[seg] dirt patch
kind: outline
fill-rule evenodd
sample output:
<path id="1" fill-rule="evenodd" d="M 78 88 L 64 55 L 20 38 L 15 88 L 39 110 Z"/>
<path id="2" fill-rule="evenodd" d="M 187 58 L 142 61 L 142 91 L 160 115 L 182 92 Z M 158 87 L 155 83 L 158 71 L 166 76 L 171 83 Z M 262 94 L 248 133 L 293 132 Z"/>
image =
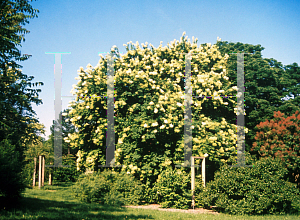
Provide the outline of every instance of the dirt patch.
<path id="1" fill-rule="evenodd" d="M 132 206 L 124 206 L 122 207 L 132 208 L 136 208 L 151 209 L 163 211 L 178 212 L 190 213 L 201 214 L 218 214 L 220 213 L 211 210 L 200 208 L 191 209 L 185 210 L 180 209 L 166 208 L 161 208 L 161 205 L 155 204 L 150 204 L 150 205 Z"/>

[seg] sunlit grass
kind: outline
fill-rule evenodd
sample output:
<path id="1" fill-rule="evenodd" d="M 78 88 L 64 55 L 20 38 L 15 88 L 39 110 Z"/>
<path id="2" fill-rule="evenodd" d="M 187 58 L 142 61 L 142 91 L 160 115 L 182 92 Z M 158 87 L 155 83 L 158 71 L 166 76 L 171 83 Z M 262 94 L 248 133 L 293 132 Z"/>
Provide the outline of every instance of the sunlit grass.
<path id="1" fill-rule="evenodd" d="M 77 200 L 72 194 L 70 188 L 70 184 L 64 184 L 66 185 L 46 186 L 40 190 L 36 187 L 35 189 L 26 189 L 20 206 L 21 207 L 9 210 L 4 209 L 0 211 L 0 219 L 38 219 L 73 220 L 78 219 L 82 220 L 95 219 L 157 219 L 161 220 L 182 219 L 207 219 L 211 220 L 216 219 L 275 219 L 300 219 L 300 216 L 285 215 L 281 216 L 233 216 L 222 214 L 217 215 L 209 214 L 190 214 L 178 212 L 172 212 L 144 209 L 140 209 L 120 207 L 103 206 L 98 204 L 83 203 Z"/>

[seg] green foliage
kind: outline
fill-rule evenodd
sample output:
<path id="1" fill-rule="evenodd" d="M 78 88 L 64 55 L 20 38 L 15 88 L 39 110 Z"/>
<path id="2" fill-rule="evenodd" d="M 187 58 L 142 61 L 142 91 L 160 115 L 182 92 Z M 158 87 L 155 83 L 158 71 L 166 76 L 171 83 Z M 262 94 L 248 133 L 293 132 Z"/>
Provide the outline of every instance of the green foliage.
<path id="1" fill-rule="evenodd" d="M 261 122 L 272 119 L 274 111 L 279 111 L 289 116 L 299 110 L 300 98 L 300 68 L 297 63 L 285 66 L 281 63 L 274 59 L 263 58 L 261 53 L 265 48 L 260 45 L 245 44 L 240 42 L 235 43 L 224 41 L 219 41 L 215 44 L 219 47 L 219 50 L 223 56 L 230 53 L 253 53 L 252 55 L 246 54 L 244 56 L 245 88 L 245 123 L 250 131 L 244 135 L 246 135 L 246 150 L 249 152 L 254 141 L 255 133 L 254 128 Z M 236 85 L 237 79 L 237 58 L 236 54 L 230 54 L 226 67 L 228 73 L 229 81 L 232 85 Z M 287 95 L 290 97 L 294 96 L 296 98 L 288 100 L 284 99 Z M 235 120 L 232 116 L 231 120 Z"/>
<path id="2" fill-rule="evenodd" d="M 22 175 L 22 171 L 23 165 L 20 158 L 20 154 L 10 142 L 10 141 L 5 139 L 0 142 L 0 192 L 1 202 L 5 200 L 5 203 L 10 202 L 14 202 L 20 198 L 21 194 L 25 189 L 24 179 Z"/>
<path id="3" fill-rule="evenodd" d="M 117 166 L 123 164 L 122 171 L 131 173 L 144 184 L 152 187 L 161 171 L 165 170 L 169 166 L 184 164 L 184 125 L 185 61 L 184 53 L 193 52 L 191 63 L 191 81 L 194 95 L 205 96 L 220 96 L 213 99 L 208 98 L 194 99 L 191 106 L 193 121 L 193 154 L 203 156 L 206 152 L 212 161 L 219 163 L 231 160 L 236 154 L 236 127 L 235 122 L 236 114 L 234 108 L 236 104 L 235 98 L 223 98 L 224 95 L 232 96 L 236 95 L 237 86 L 228 86 L 229 82 L 226 74 L 225 66 L 228 55 L 221 56 L 216 46 L 209 44 L 198 48 L 197 39 L 192 42 L 188 41 L 184 33 L 180 40 L 171 42 L 165 48 L 160 45 L 157 49 L 150 45 L 127 43 L 126 47 L 127 53 L 121 56 L 117 53 L 119 48 L 112 48 L 114 58 L 115 80 L 116 84 L 114 95 L 116 147 L 115 157 Z M 78 130 L 67 137 L 64 142 L 69 141 L 72 147 L 78 151 L 79 167 L 99 169 L 97 165 L 105 165 L 107 117 L 107 100 L 94 96 L 105 95 L 107 84 L 107 69 L 108 57 L 102 57 L 95 68 L 88 64 L 86 71 L 80 68 L 77 79 L 78 83 L 73 94 L 77 96 L 76 100 L 71 103 L 71 109 L 68 113 L 70 120 Z M 79 100 L 81 95 L 91 97 Z M 93 152 L 93 156 L 88 156 Z"/>
<path id="4" fill-rule="evenodd" d="M 298 110 L 296 113 L 288 117 L 284 117 L 284 114 L 279 111 L 274 113 L 274 119 L 269 121 L 262 122 L 256 126 L 256 132 L 255 141 L 251 150 L 258 153 L 260 157 L 268 157 L 279 158 L 283 161 L 285 166 L 289 171 L 290 175 L 289 176 L 291 182 L 298 182 L 298 187 L 300 187 L 300 180 L 299 176 L 300 172 L 300 140 L 299 136 L 300 132 L 300 115 Z"/>
<path id="5" fill-rule="evenodd" d="M 21 53 L 17 47 L 21 45 L 21 40 L 25 41 L 24 34 L 30 32 L 21 26 L 29 23 L 28 19 L 37 16 L 38 10 L 33 9 L 27 0 L 9 1 L 1 1 L 0 4 L 1 11 L 0 16 L 0 103 L 0 133 L 1 151 L 0 170 L 1 168 L 0 189 L 1 193 L 7 196 L 14 198 L 20 197 L 20 193 L 24 187 L 24 174 L 20 169 L 24 169 L 24 152 L 26 149 L 26 144 L 37 139 L 37 133 L 43 132 L 44 126 L 38 123 L 31 105 L 32 102 L 38 105 L 43 102 L 38 98 L 38 93 L 42 90 L 27 88 L 32 86 L 43 85 L 43 82 L 30 83 L 34 77 L 28 77 L 18 69 L 22 67 L 15 62 L 27 60 L 29 56 L 25 55 L 21 55 Z"/>
<path id="6" fill-rule="evenodd" d="M 54 168 L 53 176 L 53 180 L 59 182 L 75 182 L 78 178 L 80 174 L 81 173 L 77 171 L 76 164 L 76 157 L 72 155 L 67 155 L 62 157 L 62 164 L 64 165 L 71 166 L 69 167 L 60 167 Z"/>
<path id="7" fill-rule="evenodd" d="M 51 133 L 49 137 L 50 142 L 53 148 L 54 146 L 54 130 L 58 131 L 56 132 L 61 133 L 63 139 L 66 139 L 68 136 L 70 134 L 74 132 L 75 132 L 75 128 L 73 124 L 70 122 L 70 118 L 68 116 L 69 109 L 65 109 L 64 111 L 60 112 L 58 120 L 53 120 L 53 124 L 51 125 L 50 130 Z M 78 152 L 72 148 L 71 147 L 70 143 L 63 141 L 62 142 L 62 153 L 63 155 L 72 154 L 74 155 Z"/>
<path id="8" fill-rule="evenodd" d="M 25 166 L 23 170 L 23 173 L 25 178 L 25 182 L 27 186 L 32 186 L 33 181 L 34 165 L 34 158 L 38 159 L 37 160 L 36 175 L 36 180 L 38 180 L 38 171 L 39 155 L 44 155 L 45 157 L 45 165 L 52 164 L 53 164 L 53 154 L 54 156 L 53 148 L 49 143 L 49 141 L 45 141 L 42 137 L 38 137 L 36 141 L 32 141 L 26 145 L 25 158 L 26 165 Z M 51 168 L 45 167 L 45 179 L 48 177 L 50 172 L 53 173 L 53 168 Z"/>
<path id="9" fill-rule="evenodd" d="M 34 118 L 35 113 L 32 109 L 31 103 L 34 103 L 38 105 L 43 102 L 38 97 L 38 93 L 42 90 L 27 88 L 32 86 L 43 85 L 43 82 L 30 83 L 34 77 L 29 77 L 21 72 L 18 68 L 22 67 L 15 62 L 18 61 L 23 61 L 29 58 L 26 54 L 22 56 L 17 46 L 21 46 L 21 40 L 25 41 L 24 33 L 30 33 L 20 25 L 22 24 L 29 23 L 28 18 L 36 17 L 38 10 L 33 9 L 31 5 L 25 0 L 19 1 L 1 1 L 0 36 L 6 36 L 0 38 L 0 99 L 0 119 L 1 123 L 0 130 L 0 140 L 6 139 L 10 139 L 12 144 L 15 145 L 18 151 L 21 151 L 27 141 L 36 139 L 36 133 L 40 132 L 42 128 L 38 123 L 38 119 Z M 21 139 L 22 146 L 18 146 Z M 39 126 L 34 126 L 35 124 Z"/>
<path id="10" fill-rule="evenodd" d="M 74 195 L 82 201 L 91 203 L 92 202 L 103 204 L 118 206 L 123 205 L 135 205 L 140 204 L 143 198 L 143 186 L 139 182 L 135 180 L 133 176 L 123 173 L 114 173 L 111 171 L 104 171 L 102 172 L 95 172 L 92 174 L 81 174 L 76 184 L 72 188 Z"/>
<path id="11" fill-rule="evenodd" d="M 187 209 L 191 207 L 191 179 L 190 174 L 185 173 L 180 170 L 173 170 L 169 169 L 163 171 L 158 177 L 157 181 L 154 186 L 154 194 L 156 190 L 157 196 L 157 202 L 162 205 L 163 208 L 170 208 L 168 207 L 183 209 Z"/>
<path id="12" fill-rule="evenodd" d="M 286 181 L 288 172 L 279 159 L 263 158 L 254 163 L 254 167 L 243 167 L 231 168 L 225 165 L 216 173 L 214 181 L 209 182 L 206 188 L 196 196 L 197 206 L 202 207 L 217 206 L 220 211 L 230 214 L 249 214 L 253 215 L 270 214 L 279 214 L 296 213 L 300 212 L 300 193 L 295 184 Z"/>

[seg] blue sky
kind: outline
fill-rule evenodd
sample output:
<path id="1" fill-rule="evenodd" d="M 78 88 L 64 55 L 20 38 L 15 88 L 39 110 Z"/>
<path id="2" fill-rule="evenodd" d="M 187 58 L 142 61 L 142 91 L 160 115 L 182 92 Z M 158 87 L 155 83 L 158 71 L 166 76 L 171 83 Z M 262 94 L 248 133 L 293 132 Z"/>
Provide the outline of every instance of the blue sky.
<path id="1" fill-rule="evenodd" d="M 175 39 L 179 40 L 184 30 L 190 40 L 193 36 L 198 38 L 198 45 L 202 43 L 216 43 L 218 37 L 226 41 L 247 43 L 255 45 L 260 44 L 266 49 L 262 52 L 263 58 L 273 58 L 285 65 L 295 62 L 300 64 L 300 46 L 298 37 L 300 33 L 299 23 L 300 19 L 300 6 L 298 1 L 246 1 L 242 0 L 236 1 L 201 1 L 197 0 L 173 1 L 160 0 L 142 1 L 122 0 L 118 1 L 82 0 L 62 0 L 40 1 L 31 2 L 32 7 L 40 10 L 38 18 L 30 19 L 30 23 L 24 26 L 31 32 L 25 36 L 26 41 L 22 43 L 21 53 L 33 55 L 29 60 L 20 63 L 23 67 L 22 71 L 27 75 L 35 77 L 34 82 L 39 81 L 45 82 L 39 97 L 43 99 L 43 104 L 38 106 L 33 103 L 33 108 L 36 112 L 39 119 L 46 127 L 46 138 L 50 133 L 50 126 L 55 118 L 54 111 L 54 55 L 45 54 L 45 52 L 72 52 L 68 55 L 62 55 L 62 96 L 71 96 L 72 84 L 77 84 L 76 76 L 78 76 L 77 71 L 81 66 L 85 69 L 89 63 L 94 67 L 100 59 L 98 52 L 108 52 L 112 46 L 116 45 L 121 53 L 125 52 L 124 44 L 130 41 L 142 43 L 149 42 L 157 48 L 162 40 L 164 46 Z M 70 98 L 62 98 L 62 108 L 66 109 Z"/>

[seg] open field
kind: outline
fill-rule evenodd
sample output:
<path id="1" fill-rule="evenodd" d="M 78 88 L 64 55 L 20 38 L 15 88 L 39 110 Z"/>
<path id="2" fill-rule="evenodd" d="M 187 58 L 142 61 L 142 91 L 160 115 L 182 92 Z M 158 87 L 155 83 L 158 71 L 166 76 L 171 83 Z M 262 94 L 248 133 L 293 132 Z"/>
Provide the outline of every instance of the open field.
<path id="1" fill-rule="evenodd" d="M 300 216 L 287 215 L 281 216 L 233 216 L 222 214 L 199 214 L 187 213 L 172 211 L 162 211 L 151 209 L 117 207 L 104 206 L 96 204 L 92 204 L 82 203 L 73 197 L 69 188 L 66 184 L 65 186 L 46 186 L 43 190 L 35 189 L 26 189 L 21 207 L 17 209 L 8 210 L 4 209 L 0 211 L 0 219 L 6 220 L 11 219 L 27 219 L 25 220 L 34 219 L 72 220 L 108 219 L 157 219 L 161 220 L 182 219 L 207 219 L 211 220 L 216 219 L 285 219 L 300 219 Z"/>

